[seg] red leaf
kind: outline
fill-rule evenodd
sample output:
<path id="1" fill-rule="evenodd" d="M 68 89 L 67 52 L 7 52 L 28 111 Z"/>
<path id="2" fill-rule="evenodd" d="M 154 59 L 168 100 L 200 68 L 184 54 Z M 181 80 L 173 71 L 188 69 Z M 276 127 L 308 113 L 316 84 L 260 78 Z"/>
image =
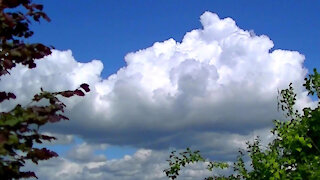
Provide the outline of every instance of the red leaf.
<path id="1" fill-rule="evenodd" d="M 45 148 L 41 148 L 43 149 L 33 149 L 33 151 L 30 151 L 27 155 L 27 157 L 31 159 L 34 163 L 37 163 L 38 160 L 45 160 L 49 159 L 53 157 L 57 157 L 58 155 L 58 154 Z"/>
<path id="2" fill-rule="evenodd" d="M 74 95 L 76 93 L 73 91 L 62 91 L 64 92 L 60 92 L 60 96 L 61 95 L 65 97 L 70 97 Z"/>
<path id="3" fill-rule="evenodd" d="M 0 92 L 0 102 L 4 101 L 7 97 L 5 92 Z"/>
<path id="4" fill-rule="evenodd" d="M 8 94 L 8 98 L 16 99 L 16 96 L 12 93 L 9 92 Z"/>
<path id="5" fill-rule="evenodd" d="M 52 20 L 45 14 L 42 14 L 42 17 L 49 22 Z"/>
<path id="6" fill-rule="evenodd" d="M 0 102 L 5 101 L 3 100 L 15 99 L 16 97 L 13 93 L 9 92 L 8 94 L 5 92 L 0 92 Z"/>
<path id="7" fill-rule="evenodd" d="M 37 179 L 38 179 L 38 178 L 34 172 L 27 171 L 29 172 L 23 172 L 19 173 L 21 174 L 21 177 L 25 178 L 29 178 L 33 177 Z"/>
<path id="8" fill-rule="evenodd" d="M 33 6 L 37 9 L 41 11 L 43 10 L 43 5 L 39 4 L 34 4 Z"/>
<path id="9" fill-rule="evenodd" d="M 69 120 L 69 118 L 60 114 L 59 115 L 60 118 L 65 120 Z"/>
<path id="10" fill-rule="evenodd" d="M 52 123 L 60 121 L 61 118 L 57 115 L 52 115 L 48 117 L 49 122 L 53 122 Z"/>
<path id="11" fill-rule="evenodd" d="M 84 92 L 83 92 L 80 90 L 75 90 L 74 93 L 79 96 L 85 96 Z"/>
<path id="12" fill-rule="evenodd" d="M 56 140 L 56 138 L 51 136 L 43 135 L 41 135 L 41 137 L 42 139 L 47 141 Z"/>
<path id="13" fill-rule="evenodd" d="M 5 59 L 3 62 L 3 67 L 4 65 L 5 69 L 10 69 L 14 67 L 15 67 L 15 63 L 14 63 L 8 59 Z"/>
<path id="14" fill-rule="evenodd" d="M 89 86 L 88 84 L 84 83 L 79 86 L 82 88 L 87 92 L 89 92 L 90 91 Z"/>
<path id="15" fill-rule="evenodd" d="M 53 123 L 56 122 L 60 121 L 61 119 L 68 120 L 69 120 L 69 118 L 60 114 L 58 115 L 52 115 L 48 117 L 48 120 Z"/>
<path id="16" fill-rule="evenodd" d="M 36 67 L 36 64 L 33 62 L 31 62 L 27 65 L 29 66 L 27 67 L 31 69 Z"/>

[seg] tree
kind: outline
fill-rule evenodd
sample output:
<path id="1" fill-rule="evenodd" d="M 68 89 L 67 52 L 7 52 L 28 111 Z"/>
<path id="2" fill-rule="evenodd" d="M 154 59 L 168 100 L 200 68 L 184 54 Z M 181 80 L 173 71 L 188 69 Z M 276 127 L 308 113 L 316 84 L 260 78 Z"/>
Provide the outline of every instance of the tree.
<path id="1" fill-rule="evenodd" d="M 306 78 L 304 86 L 308 92 L 308 95 L 316 96 L 318 99 L 318 104 L 316 108 L 304 107 L 302 115 L 294 108 L 296 97 L 291 83 L 288 89 L 281 90 L 280 97 L 278 106 L 284 111 L 289 120 L 285 121 L 274 120 L 274 128 L 270 131 L 275 135 L 275 139 L 269 144 L 264 151 L 261 147 L 259 137 L 252 143 L 247 142 L 247 152 L 250 158 L 251 164 L 251 171 L 246 167 L 244 161 L 244 154 L 241 150 L 236 162 L 233 165 L 234 174 L 227 176 L 213 176 L 205 179 L 269 179 L 273 180 L 284 179 L 320 179 L 320 91 L 320 75 L 315 68 L 314 72 Z M 192 152 L 189 148 L 187 151 L 176 155 L 174 151 L 168 160 L 170 168 L 163 170 L 169 178 L 174 179 L 178 176 L 180 170 L 186 163 L 205 162 L 204 158 L 200 155 L 198 151 Z M 226 168 L 230 167 L 227 163 L 219 162 L 213 162 L 209 161 L 208 169 L 211 170 L 214 168 Z"/>
<path id="2" fill-rule="evenodd" d="M 50 141 L 57 138 L 39 133 L 40 127 L 50 122 L 53 123 L 63 120 L 68 120 L 68 118 L 62 114 L 66 105 L 58 99 L 59 95 L 68 98 L 75 95 L 84 97 L 85 93 L 90 91 L 88 84 L 82 84 L 78 89 L 70 91 L 52 92 L 45 91 L 41 87 L 41 92 L 34 96 L 29 106 L 24 107 L 18 103 L 10 112 L 0 112 L 0 175 L 1 179 L 13 179 L 36 177 L 35 172 L 22 172 L 20 169 L 28 159 L 37 164 L 39 160 L 46 160 L 58 156 L 55 152 L 51 151 L 46 148 L 38 148 L 34 147 L 34 143 L 41 143 L 44 141 Z M 1 41 L 0 48 L 0 77 L 6 75 L 10 75 L 10 70 L 18 64 L 24 65 L 31 69 L 36 67 L 35 61 L 51 54 L 51 48 L 40 43 L 36 43 L 28 44 L 23 41 L 32 36 L 33 32 L 28 28 L 32 21 L 38 22 L 42 19 L 50 21 L 49 17 L 43 11 L 43 5 L 33 3 L 32 0 L 0 0 L 0 37 Z M 11 92 L 0 92 L 0 103 L 6 100 L 15 99 L 16 95 Z M 40 101 L 47 101 L 47 105 L 43 106 L 36 105 Z"/>

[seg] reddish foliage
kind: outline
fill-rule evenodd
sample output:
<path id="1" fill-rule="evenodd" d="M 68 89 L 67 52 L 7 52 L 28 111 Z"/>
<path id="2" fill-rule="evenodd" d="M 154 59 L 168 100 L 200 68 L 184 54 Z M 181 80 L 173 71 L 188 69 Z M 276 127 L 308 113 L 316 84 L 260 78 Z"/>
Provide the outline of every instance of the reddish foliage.
<path id="1" fill-rule="evenodd" d="M 47 135 L 40 134 L 38 131 L 40 127 L 50 122 L 53 123 L 63 120 L 68 120 L 68 118 L 59 113 L 64 112 L 65 104 L 58 99 L 58 95 L 68 98 L 76 95 L 81 96 L 85 95 L 83 91 L 90 92 L 89 85 L 83 83 L 78 89 L 58 92 L 50 92 L 44 91 L 41 87 L 41 92 L 35 95 L 32 100 L 33 104 L 42 100 L 47 100 L 49 104 L 45 106 L 34 106 L 23 107 L 18 104 L 15 108 L 8 112 L 0 112 L 0 175 L 1 179 L 13 179 L 37 177 L 35 173 L 28 171 L 23 173 L 20 169 L 28 159 L 37 164 L 39 160 L 45 160 L 58 156 L 58 154 L 45 148 L 39 149 L 34 147 L 34 143 L 40 143 L 47 141 L 55 140 L 57 138 Z M 36 67 L 35 61 L 51 54 L 51 48 L 40 43 L 29 44 L 24 42 L 24 39 L 31 37 L 34 33 L 28 28 L 32 20 L 39 22 L 42 19 L 50 21 L 49 17 L 43 12 L 43 5 L 32 3 L 32 0 L 0 0 L 0 76 L 7 74 L 13 68 L 18 64 L 24 65 L 31 69 Z M 6 100 L 15 99 L 16 97 L 12 92 L 0 92 L 0 103 Z"/>

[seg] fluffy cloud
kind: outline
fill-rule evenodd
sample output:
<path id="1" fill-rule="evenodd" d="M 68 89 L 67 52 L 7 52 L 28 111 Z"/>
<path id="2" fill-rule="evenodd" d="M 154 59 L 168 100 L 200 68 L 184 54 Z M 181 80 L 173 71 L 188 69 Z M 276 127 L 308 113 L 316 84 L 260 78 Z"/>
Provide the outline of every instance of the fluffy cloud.
<path id="1" fill-rule="evenodd" d="M 273 118 L 281 118 L 282 114 L 277 111 L 277 90 L 286 88 L 290 82 L 294 83 L 299 96 L 299 105 L 311 104 L 311 100 L 304 94 L 301 85 L 307 72 L 303 66 L 304 56 L 294 51 L 277 50 L 271 51 L 274 43 L 265 35 L 257 36 L 236 26 L 235 22 L 231 18 L 221 19 L 215 14 L 206 11 L 201 17 L 202 29 L 197 29 L 187 33 L 181 43 L 170 39 L 166 41 L 155 43 L 152 47 L 128 54 L 125 58 L 127 65 L 106 79 L 100 79 L 99 75 L 102 69 L 101 64 L 97 61 L 82 65 L 93 67 L 89 71 L 75 67 L 71 71 L 82 75 L 81 79 L 76 75 L 69 79 L 75 79 L 79 83 L 88 80 L 93 90 L 86 98 L 76 103 L 70 102 L 70 108 L 69 115 L 73 120 L 67 123 L 57 125 L 62 132 L 71 132 L 91 141 L 102 142 L 120 145 L 131 145 L 137 147 L 157 149 L 172 147 L 180 148 L 200 143 L 206 147 L 224 149 L 224 145 L 233 144 L 235 136 L 247 136 L 255 130 L 269 127 Z M 68 54 L 71 62 L 75 61 L 71 56 L 70 52 L 57 52 L 52 57 L 48 57 L 47 62 L 59 54 Z M 225 143 L 214 144 L 208 139 L 215 139 L 218 135 Z M 201 136 L 207 136 L 206 141 L 202 140 Z M 83 76 L 84 70 L 87 75 Z"/>
<path id="2" fill-rule="evenodd" d="M 10 76 L 2 77 L 0 89 L 10 90 L 18 95 L 17 103 L 27 104 L 32 95 L 42 87 L 47 90 L 57 90 L 74 89 L 83 82 L 88 83 L 92 90 L 85 98 L 74 98 L 65 100 L 68 107 L 67 114 L 72 120 L 50 126 L 46 130 L 53 133 L 70 134 L 77 135 L 88 142 L 97 144 L 128 145 L 138 148 L 144 148 L 156 150 L 166 149 L 170 147 L 179 149 L 191 146 L 201 150 L 208 155 L 217 159 L 234 159 L 234 153 L 239 147 L 243 147 L 243 142 L 261 133 L 264 137 L 268 137 L 267 129 L 271 126 L 271 119 L 282 118 L 282 113 L 277 112 L 277 90 L 287 88 L 289 83 L 293 82 L 298 94 L 298 108 L 314 104 L 301 87 L 307 71 L 303 66 L 304 56 L 297 52 L 285 50 L 271 50 L 273 43 L 266 35 L 256 35 L 250 31 L 239 28 L 231 18 L 220 19 L 216 14 L 205 12 L 200 18 L 203 28 L 186 33 L 181 43 L 171 39 L 161 42 L 157 42 L 151 47 L 127 54 L 125 58 L 127 65 L 106 79 L 102 79 L 100 75 L 103 69 L 103 65 L 101 61 L 96 60 L 86 63 L 77 62 L 73 57 L 71 51 L 61 51 L 55 50 L 52 54 L 37 63 L 37 68 L 31 71 L 19 66 L 12 71 Z M 13 105 L 8 102 L 1 104 L 0 110 L 7 109 Z M 89 147 L 85 153 L 92 153 Z M 61 163 L 67 161 L 60 158 Z"/>
<path id="3" fill-rule="evenodd" d="M 73 147 L 67 154 L 67 158 L 73 160 L 73 161 L 88 162 L 92 161 L 93 162 L 101 162 L 106 160 L 106 157 L 103 155 L 95 155 L 95 151 L 98 150 L 105 150 L 107 146 L 105 144 L 93 145 L 94 146 L 86 144 L 88 143 L 83 143 Z"/>
<path id="4" fill-rule="evenodd" d="M 35 170 L 39 179 L 53 180 L 57 179 L 72 180 L 76 179 L 79 180 L 85 180 L 89 179 L 102 180 L 108 179 L 117 180 L 168 180 L 163 170 L 169 167 L 165 160 L 168 158 L 168 152 L 155 151 L 144 149 L 139 149 L 134 155 L 125 155 L 122 159 L 104 160 L 99 162 L 90 160 L 81 162 L 59 157 L 47 161 L 41 162 L 36 166 L 29 164 L 26 169 L 30 170 Z M 215 171 L 211 172 L 206 170 L 207 164 L 203 163 L 188 165 L 180 173 L 179 179 L 184 179 L 188 180 L 195 179 L 202 179 L 213 174 L 218 175 L 216 174 L 227 173 L 223 171 Z"/>

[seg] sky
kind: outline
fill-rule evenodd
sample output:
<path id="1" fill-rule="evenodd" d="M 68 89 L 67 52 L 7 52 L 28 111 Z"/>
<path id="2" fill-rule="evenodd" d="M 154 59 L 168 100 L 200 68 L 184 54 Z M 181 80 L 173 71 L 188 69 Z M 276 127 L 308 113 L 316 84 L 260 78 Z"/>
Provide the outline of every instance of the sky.
<path id="1" fill-rule="evenodd" d="M 269 131 L 274 119 L 283 119 L 283 113 L 277 111 L 277 90 L 287 88 L 289 83 L 293 82 L 297 95 L 297 108 L 316 105 L 301 86 L 308 72 L 319 67 L 320 27 L 320 3 L 316 1 L 309 2 L 267 1 L 186 1 L 149 1 L 145 0 L 123 1 L 55 0 L 57 1 L 37 1 L 44 4 L 45 10 L 52 21 L 31 25 L 36 34 L 28 41 L 52 45 L 56 48 L 51 55 L 38 62 L 35 70 L 27 70 L 19 65 L 10 75 L 1 79 L 0 90 L 10 90 L 18 95 L 16 102 L 1 103 L 0 110 L 9 110 L 15 103 L 28 104 L 32 96 L 42 87 L 46 90 L 57 91 L 77 88 L 82 83 L 88 83 L 92 91 L 83 98 L 64 99 L 67 106 L 66 115 L 72 120 L 44 127 L 43 131 L 58 137 L 58 141 L 48 146 L 59 153 L 60 157 L 41 163 L 38 167 L 28 163 L 26 169 L 33 169 L 40 179 L 111 179 L 120 180 L 151 179 L 160 180 L 167 179 L 162 171 L 168 167 L 166 160 L 171 150 L 182 150 L 188 147 L 200 151 L 207 157 L 213 160 L 234 161 L 239 148 L 246 148 L 245 142 L 252 140 L 259 135 L 265 144 L 273 138 Z M 205 170 L 205 164 L 197 164 L 184 170 L 181 175 L 181 179 L 199 179 L 211 174 Z M 13 80 L 20 83 L 12 84 Z"/>

